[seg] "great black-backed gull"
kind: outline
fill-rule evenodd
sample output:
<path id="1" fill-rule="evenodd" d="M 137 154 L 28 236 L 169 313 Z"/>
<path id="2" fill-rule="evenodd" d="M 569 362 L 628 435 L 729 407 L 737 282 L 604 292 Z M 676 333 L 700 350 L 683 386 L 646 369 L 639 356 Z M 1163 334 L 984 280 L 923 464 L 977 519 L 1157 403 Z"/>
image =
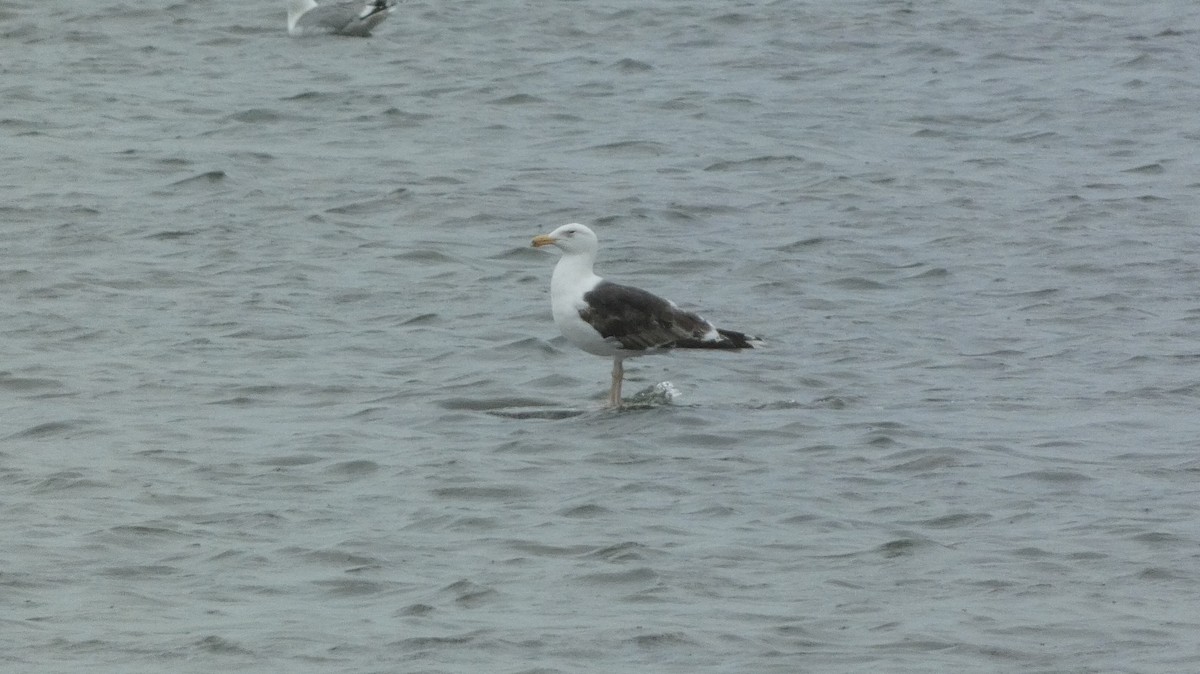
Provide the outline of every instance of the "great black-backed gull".
<path id="1" fill-rule="evenodd" d="M 341 0 L 320 6 L 315 0 L 288 0 L 288 33 L 293 36 L 320 34 L 331 34 L 360 37 L 368 37 L 372 29 L 385 19 L 395 8 L 396 0 Z"/>
<path id="2" fill-rule="evenodd" d="M 641 289 L 609 282 L 592 271 L 599 242 L 595 233 L 583 224 L 571 223 L 534 238 L 533 247 L 555 246 L 563 252 L 553 272 L 551 284 L 551 302 L 554 321 L 568 341 L 585 351 L 596 355 L 613 358 L 612 383 L 609 398 L 609 405 L 620 406 L 624 358 L 660 353 L 674 348 L 736 350 L 752 348 L 762 343 L 758 338 L 739 332 L 717 328 L 698 314 L 680 309 L 674 303 Z"/>

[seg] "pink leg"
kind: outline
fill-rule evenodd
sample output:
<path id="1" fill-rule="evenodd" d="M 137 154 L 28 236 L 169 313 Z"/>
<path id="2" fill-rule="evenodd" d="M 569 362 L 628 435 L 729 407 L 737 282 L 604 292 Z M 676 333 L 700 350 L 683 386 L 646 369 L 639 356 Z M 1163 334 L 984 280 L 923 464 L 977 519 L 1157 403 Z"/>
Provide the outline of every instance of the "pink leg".
<path id="1" fill-rule="evenodd" d="M 609 405 L 615 407 L 620 407 L 621 403 L 621 392 L 623 377 L 623 364 L 621 358 L 615 358 L 612 373 L 612 385 L 610 390 Z"/>

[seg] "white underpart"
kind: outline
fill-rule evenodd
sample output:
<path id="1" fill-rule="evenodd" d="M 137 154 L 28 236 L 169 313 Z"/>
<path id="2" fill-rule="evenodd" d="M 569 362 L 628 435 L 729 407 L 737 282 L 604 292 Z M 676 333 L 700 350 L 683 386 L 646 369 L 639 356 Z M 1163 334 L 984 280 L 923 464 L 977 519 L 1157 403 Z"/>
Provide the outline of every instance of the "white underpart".
<path id="1" fill-rule="evenodd" d="M 580 317 L 580 312 L 587 307 L 582 297 L 603 280 L 593 273 L 593 257 L 584 253 L 564 253 L 554 269 L 551 284 L 551 298 L 553 319 L 561 332 L 572 344 L 583 350 L 596 355 L 610 357 L 617 355 L 620 350 L 615 340 L 606 340 L 589 324 Z"/>
<path id="2" fill-rule="evenodd" d="M 298 35 L 303 31 L 296 26 L 301 16 L 318 6 L 318 3 L 313 0 L 288 0 L 288 32 L 292 35 Z"/>

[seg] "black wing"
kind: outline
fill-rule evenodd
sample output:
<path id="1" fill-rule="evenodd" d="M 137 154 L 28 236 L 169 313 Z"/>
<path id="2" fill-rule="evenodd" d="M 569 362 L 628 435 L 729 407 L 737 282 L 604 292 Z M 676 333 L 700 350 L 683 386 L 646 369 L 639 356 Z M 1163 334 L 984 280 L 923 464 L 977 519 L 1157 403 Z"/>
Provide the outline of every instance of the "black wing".
<path id="1" fill-rule="evenodd" d="M 679 348 L 698 348 L 731 349 L 751 348 L 753 338 L 738 332 L 717 329 L 709 322 L 697 314 L 680 309 L 670 302 L 653 294 L 638 288 L 603 281 L 583 297 L 587 306 L 579 312 L 581 317 L 607 339 L 615 339 L 623 349 L 632 350 Z"/>

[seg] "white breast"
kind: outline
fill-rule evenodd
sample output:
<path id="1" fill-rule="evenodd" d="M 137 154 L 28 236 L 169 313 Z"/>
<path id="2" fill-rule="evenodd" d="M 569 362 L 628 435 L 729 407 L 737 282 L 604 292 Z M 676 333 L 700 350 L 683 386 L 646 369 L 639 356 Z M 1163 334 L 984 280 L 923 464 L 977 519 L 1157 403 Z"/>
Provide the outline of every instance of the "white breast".
<path id="1" fill-rule="evenodd" d="M 618 353 L 618 346 L 603 339 L 597 331 L 580 317 L 580 311 L 586 307 L 583 296 L 603 280 L 591 272 L 590 265 L 574 256 L 564 256 L 555 267 L 551 283 L 551 298 L 553 318 L 561 333 L 575 346 L 592 354 L 609 357 Z"/>

